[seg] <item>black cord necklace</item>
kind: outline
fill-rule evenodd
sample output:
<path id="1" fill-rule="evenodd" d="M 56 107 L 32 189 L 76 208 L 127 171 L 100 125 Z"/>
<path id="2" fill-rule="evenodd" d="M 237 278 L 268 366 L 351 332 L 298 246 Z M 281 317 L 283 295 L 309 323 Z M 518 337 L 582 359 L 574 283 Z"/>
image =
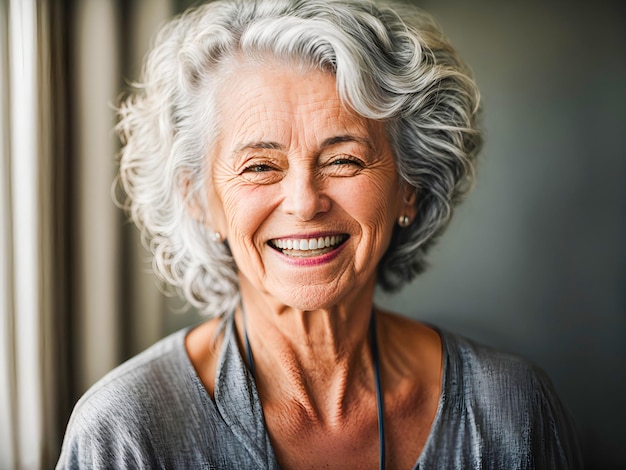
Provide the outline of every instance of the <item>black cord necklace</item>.
<path id="1" fill-rule="evenodd" d="M 384 429 L 384 412 L 382 390 L 380 370 L 380 364 L 376 329 L 375 310 L 372 308 L 369 324 L 369 333 L 371 345 L 373 362 L 377 405 L 379 443 L 379 469 L 384 470 L 386 461 Z M 245 312 L 242 305 L 243 321 L 244 339 L 249 368 L 253 379 L 255 379 L 255 366 L 247 332 L 246 317 Z"/>

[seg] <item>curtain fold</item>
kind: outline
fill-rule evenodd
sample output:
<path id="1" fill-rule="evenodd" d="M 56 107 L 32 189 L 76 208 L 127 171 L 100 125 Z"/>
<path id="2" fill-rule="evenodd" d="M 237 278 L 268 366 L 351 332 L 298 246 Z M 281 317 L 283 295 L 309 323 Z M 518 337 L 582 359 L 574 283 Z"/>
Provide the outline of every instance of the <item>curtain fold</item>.
<path id="1" fill-rule="evenodd" d="M 73 404 L 88 387 L 123 360 L 148 346 L 163 335 L 164 299 L 156 287 L 145 249 L 139 244 L 137 233 L 113 203 L 111 187 L 116 170 L 117 141 L 112 130 L 115 123 L 114 107 L 127 79 L 136 79 L 142 58 L 158 25 L 172 14 L 171 0 L 0 0 L 0 263 L 0 468 L 40 469 L 53 467 L 60 450 L 61 439 Z"/>
<path id="2" fill-rule="evenodd" d="M 17 442 L 14 432 L 17 417 L 13 407 L 15 399 L 15 373 L 14 362 L 12 282 L 12 216 L 10 178 L 11 168 L 10 157 L 10 102 L 9 83 L 10 69 L 8 47 L 9 41 L 8 0 L 1 0 L 0 5 L 0 417 L 0 468 L 14 468 L 17 452 L 16 448 Z"/>
<path id="3" fill-rule="evenodd" d="M 76 169 L 75 174 L 76 213 L 75 224 L 76 252 L 75 319 L 76 378 L 79 394 L 121 361 L 121 336 L 119 312 L 121 287 L 118 282 L 120 271 L 120 236 L 121 217 L 111 198 L 111 185 L 115 172 L 116 141 L 112 131 L 115 121 L 112 106 L 118 93 L 120 77 L 117 53 L 118 43 L 117 5 L 114 1 L 89 0 L 78 3 L 75 15 L 73 50 L 71 50 L 74 71 L 73 136 Z"/>
<path id="4" fill-rule="evenodd" d="M 50 416 L 44 408 L 45 378 L 43 362 L 46 354 L 45 295 L 43 265 L 44 252 L 47 248 L 43 231 L 45 223 L 41 215 L 48 185 L 45 177 L 39 171 L 46 156 L 47 121 L 40 112 L 45 107 L 46 91 L 39 88 L 38 78 L 43 64 L 38 59 L 39 45 L 38 38 L 41 16 L 46 14 L 45 8 L 38 11 L 36 0 L 24 0 L 3 3 L 3 63 L 6 68 L 2 70 L 3 87 L 2 154 L 2 256 L 4 263 L 2 282 L 2 369 L 3 397 L 8 398 L 2 406 L 7 412 L 9 426 L 2 429 L 7 444 L 3 447 L 2 464 L 10 468 L 40 468 L 45 460 L 44 429 Z"/>
<path id="5" fill-rule="evenodd" d="M 123 313 L 127 330 L 127 348 L 125 353 L 129 356 L 134 355 L 151 345 L 164 334 L 164 319 L 167 309 L 167 305 L 157 286 L 151 267 L 151 259 L 147 251 L 141 244 L 136 227 L 132 224 L 126 224 L 124 234 L 124 242 L 121 249 L 127 254 L 121 257 L 124 261 L 123 270 L 130 275 L 123 296 Z M 128 82 L 138 79 L 143 58 L 150 45 L 154 35 L 159 26 L 173 14 L 171 0 L 139 0 L 123 3 L 120 13 L 123 19 L 120 40 L 129 46 L 122 50 L 121 55 L 122 64 L 121 77 L 125 80 L 120 84 L 122 91 Z"/>

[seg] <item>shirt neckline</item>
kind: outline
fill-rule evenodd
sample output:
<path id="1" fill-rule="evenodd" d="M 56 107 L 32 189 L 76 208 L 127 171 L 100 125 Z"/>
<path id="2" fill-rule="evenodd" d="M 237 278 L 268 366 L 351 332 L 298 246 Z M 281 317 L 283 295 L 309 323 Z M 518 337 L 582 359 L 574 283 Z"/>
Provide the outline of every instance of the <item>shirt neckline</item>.
<path id="1" fill-rule="evenodd" d="M 209 394 L 197 373 L 186 350 L 185 339 L 194 326 L 188 327 L 181 331 L 179 344 L 187 366 L 195 383 L 201 387 L 204 399 L 211 403 L 227 423 L 240 441 L 261 464 L 271 468 L 278 467 L 266 427 L 260 400 L 255 383 L 241 355 L 234 333 L 234 318 L 225 319 L 221 326 L 224 337 L 220 350 L 217 364 L 213 398 Z M 448 333 L 432 325 L 428 325 L 439 335 L 442 349 L 442 365 L 441 388 L 439 396 L 437 410 L 424 446 L 413 467 L 417 469 L 424 465 L 432 447 L 436 445 L 436 438 L 441 428 L 444 416 L 448 407 L 448 396 L 451 383 L 451 349 L 453 340 Z M 230 396 L 233 390 L 244 390 L 245 403 L 240 406 L 229 406 Z M 251 414 L 243 413 L 244 408 Z"/>

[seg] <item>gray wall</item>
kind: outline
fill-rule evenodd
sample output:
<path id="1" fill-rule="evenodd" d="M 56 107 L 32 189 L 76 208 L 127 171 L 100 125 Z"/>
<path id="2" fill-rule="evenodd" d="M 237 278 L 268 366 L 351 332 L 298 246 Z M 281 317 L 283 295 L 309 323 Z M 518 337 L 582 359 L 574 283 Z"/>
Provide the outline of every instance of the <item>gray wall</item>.
<path id="1" fill-rule="evenodd" d="M 518 2 L 435 0 L 419 3 L 433 14 L 473 69 L 484 98 L 487 143 L 482 155 L 476 188 L 458 212 L 445 236 L 431 254 L 431 269 L 395 297 L 378 296 L 380 304 L 503 349 L 523 355 L 545 368 L 580 426 L 588 468 L 626 468 L 626 412 L 623 403 L 626 392 L 626 155 L 626 29 L 624 9 L 620 2 Z M 169 331 L 197 319 L 190 314 L 165 318 L 165 329 Z"/>

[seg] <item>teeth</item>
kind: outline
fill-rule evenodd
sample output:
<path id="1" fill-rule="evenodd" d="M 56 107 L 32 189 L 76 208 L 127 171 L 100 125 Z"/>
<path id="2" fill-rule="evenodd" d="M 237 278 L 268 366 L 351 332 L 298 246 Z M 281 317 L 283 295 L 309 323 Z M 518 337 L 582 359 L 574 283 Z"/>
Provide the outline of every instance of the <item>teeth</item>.
<path id="1" fill-rule="evenodd" d="M 346 237 L 343 234 L 338 236 L 330 236 L 308 239 L 281 239 L 273 240 L 272 242 L 276 247 L 280 249 L 304 251 L 322 249 L 331 247 L 344 241 Z"/>

